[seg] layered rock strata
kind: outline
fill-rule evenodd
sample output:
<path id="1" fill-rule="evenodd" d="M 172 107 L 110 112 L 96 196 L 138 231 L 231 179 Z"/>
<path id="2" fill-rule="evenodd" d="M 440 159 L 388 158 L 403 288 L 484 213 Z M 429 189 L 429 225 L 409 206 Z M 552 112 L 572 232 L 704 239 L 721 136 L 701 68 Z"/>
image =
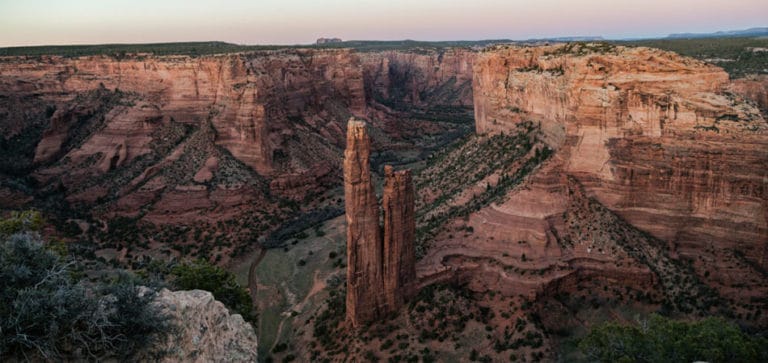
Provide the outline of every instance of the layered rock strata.
<path id="1" fill-rule="evenodd" d="M 455 218 L 443 224 L 417 268 L 420 286 L 446 281 L 465 284 L 474 291 L 496 291 L 509 296 L 524 295 L 533 300 L 561 293 L 572 294 L 584 288 L 583 282 L 603 281 L 603 288 L 621 286 L 650 297 L 647 302 L 664 300 L 679 310 L 711 313 L 714 305 L 741 314 L 761 310 L 768 292 L 763 275 L 768 262 L 768 124 L 758 108 L 763 92 L 757 81 L 731 83 L 722 69 L 668 52 L 644 48 L 625 48 L 602 44 L 571 44 L 541 47 L 493 47 L 474 60 L 474 89 L 476 128 L 479 138 L 507 137 L 532 120 L 542 134 L 535 137 L 556 152 L 502 197 L 462 218 Z M 498 179 L 488 178 L 465 188 L 452 202 L 457 205 L 498 184 Z M 461 162 L 473 149 L 460 147 L 445 162 Z M 766 324 L 763 317 L 748 323 Z M 466 179 L 466 173 L 451 176 Z"/>
<path id="2" fill-rule="evenodd" d="M 365 112 L 362 70 L 358 58 L 349 50 L 284 50 L 196 57 L 182 56 L 135 56 L 121 59 L 103 56 L 94 56 L 74 58 L 52 57 L 35 58 L 11 57 L 0 59 L 0 96 L 31 97 L 43 99 L 57 111 L 36 155 L 36 161 L 43 161 L 56 151 L 68 119 L 77 116 L 60 108 L 79 93 L 103 87 L 139 95 L 146 102 L 133 102 L 124 113 L 108 115 L 106 128 L 101 132 L 110 142 L 94 137 L 82 146 L 90 155 L 99 152 L 109 154 L 119 147 L 129 161 L 143 154 L 162 117 L 171 118 L 179 122 L 194 124 L 210 121 L 217 133 L 216 144 L 224 147 L 235 157 L 264 175 L 271 175 L 284 166 L 276 164 L 275 155 L 288 152 L 285 144 L 303 129 L 317 132 L 339 147 L 343 146 L 343 122 L 352 114 L 360 115 Z M 19 129 L 24 125 L 2 125 L 10 130 Z"/>
<path id="3" fill-rule="evenodd" d="M 380 215 L 370 168 L 370 139 L 364 122 L 351 119 L 347 127 L 347 145 L 344 162 L 344 177 L 347 231 L 347 282 L 346 311 L 348 319 L 354 327 L 372 321 L 398 309 L 414 291 L 415 267 L 414 240 L 415 234 L 413 185 L 410 171 L 395 171 L 390 167 L 386 167 L 383 198 L 384 218 L 384 230 L 379 224 Z"/>
<path id="4" fill-rule="evenodd" d="M 237 246 L 266 234 L 285 216 L 277 203 L 282 199 L 303 200 L 340 183 L 345 121 L 351 116 L 366 113 L 362 71 L 359 59 L 351 50 L 304 50 L 263 51 L 201 56 L 156 56 L 150 55 L 62 57 L 0 57 L 0 208 L 8 208 L 21 200 L 18 184 L 6 183 L 5 175 L 25 175 L 30 187 L 20 189 L 32 196 L 35 187 L 60 192 L 68 207 L 105 223 L 115 217 L 137 219 L 144 241 L 199 245 L 207 243 L 181 234 L 165 239 L 150 231 L 155 226 L 184 225 L 215 232 L 220 221 L 236 219 L 242 223 L 235 230 L 225 231 Z M 233 254 L 221 250 L 223 264 Z"/>
<path id="5" fill-rule="evenodd" d="M 679 252 L 691 256 L 710 245 L 741 250 L 750 260 L 760 261 L 768 239 L 768 170 L 768 125 L 758 109 L 729 90 L 728 75 L 721 69 L 693 59 L 654 49 L 617 47 L 601 44 L 572 44 L 544 47 L 496 47 L 475 59 L 474 87 L 476 126 L 479 134 L 503 132 L 522 120 L 533 120 L 540 123 L 551 146 L 558 149 L 563 162 L 561 172 L 577 177 L 591 196 L 632 224 L 666 241 Z M 557 215 L 561 210 L 554 208 L 544 215 Z"/>

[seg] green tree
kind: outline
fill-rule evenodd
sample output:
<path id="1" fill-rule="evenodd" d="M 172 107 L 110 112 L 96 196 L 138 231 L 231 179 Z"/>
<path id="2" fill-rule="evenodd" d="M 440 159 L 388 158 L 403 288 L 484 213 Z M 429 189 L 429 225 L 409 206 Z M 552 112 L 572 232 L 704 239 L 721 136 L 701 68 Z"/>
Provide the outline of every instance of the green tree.
<path id="1" fill-rule="evenodd" d="M 768 362 L 768 339 L 761 337 L 754 337 L 744 333 L 735 325 L 721 318 L 710 318 L 691 322 L 671 320 L 658 315 L 652 315 L 650 319 L 641 321 L 636 325 L 623 325 L 611 322 L 599 325 L 592 329 L 588 335 L 580 341 L 579 348 L 590 361 L 611 362 L 690 362 L 697 361 L 720 362 Z"/>
<path id="2" fill-rule="evenodd" d="M 13 211 L 8 218 L 0 219 L 0 238 L 4 239 L 16 233 L 23 232 L 39 231 L 43 228 L 44 221 L 41 215 L 38 211 L 30 210 L 25 211 Z"/>
<path id="3" fill-rule="evenodd" d="M 233 274 L 219 267 L 202 260 L 199 260 L 194 262 L 181 264 L 174 267 L 171 271 L 171 275 L 173 276 L 172 283 L 180 289 L 186 290 L 195 289 L 205 290 L 211 292 L 216 299 L 235 312 L 242 315 L 245 320 L 255 324 L 258 315 L 253 310 L 253 303 L 248 290 L 238 284 Z"/>
<path id="4" fill-rule="evenodd" d="M 73 270 L 77 267 L 74 262 L 64 260 L 54 252 L 46 249 L 36 234 L 18 233 L 0 241 L 0 360 L 39 360 L 50 361 L 73 360 L 103 360 L 111 358 L 128 359 L 148 344 L 162 337 L 169 330 L 168 319 L 160 310 L 151 303 L 154 298 L 154 290 L 148 289 L 141 292 L 138 286 L 127 280 L 120 280 L 113 284 L 94 284 L 74 278 Z"/>

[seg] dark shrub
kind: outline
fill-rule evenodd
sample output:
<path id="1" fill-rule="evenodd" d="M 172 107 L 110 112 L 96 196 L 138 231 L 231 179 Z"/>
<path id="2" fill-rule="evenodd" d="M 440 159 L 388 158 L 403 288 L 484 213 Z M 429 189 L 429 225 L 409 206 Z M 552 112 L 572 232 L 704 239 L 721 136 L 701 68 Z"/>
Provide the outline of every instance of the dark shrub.
<path id="1" fill-rule="evenodd" d="M 166 333 L 169 327 L 167 318 L 151 304 L 154 292 L 150 289 L 140 290 L 136 285 L 122 278 L 112 285 L 99 284 L 95 285 L 73 279 L 75 263 L 63 261 L 55 252 L 46 250 L 36 234 L 23 233 L 12 235 L 0 243 L 0 357 L 40 360 L 102 360 L 108 358 L 129 358 Z"/>

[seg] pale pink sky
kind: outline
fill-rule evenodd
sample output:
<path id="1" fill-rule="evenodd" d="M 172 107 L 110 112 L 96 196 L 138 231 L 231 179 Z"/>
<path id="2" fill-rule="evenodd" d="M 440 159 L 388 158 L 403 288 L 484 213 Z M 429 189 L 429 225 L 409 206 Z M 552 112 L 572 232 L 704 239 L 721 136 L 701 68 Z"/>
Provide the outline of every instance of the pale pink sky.
<path id="1" fill-rule="evenodd" d="M 129 43 L 208 40 L 219 40 L 244 44 L 305 44 L 323 36 L 375 40 L 407 39 L 426 40 L 521 39 L 559 36 L 600 35 L 609 38 L 660 36 L 677 32 L 706 32 L 768 26 L 768 0 L 536 0 L 532 1 L 512 0 L 410 0 L 209 0 L 0 0 L 0 46 L 52 44 Z"/>

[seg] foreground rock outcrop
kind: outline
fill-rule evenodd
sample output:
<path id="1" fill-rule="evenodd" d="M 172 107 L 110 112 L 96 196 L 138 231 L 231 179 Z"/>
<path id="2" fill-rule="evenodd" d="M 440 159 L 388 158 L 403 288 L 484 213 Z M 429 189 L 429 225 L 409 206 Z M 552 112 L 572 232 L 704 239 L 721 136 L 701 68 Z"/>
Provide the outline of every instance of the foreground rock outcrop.
<path id="1" fill-rule="evenodd" d="M 162 362 L 257 362 L 257 339 L 251 325 L 245 322 L 239 314 L 230 314 L 226 307 L 220 302 L 215 300 L 210 292 L 200 290 L 182 291 L 171 291 L 164 289 L 158 293 L 155 302 L 169 317 L 174 329 L 165 343 L 154 348 L 152 353 L 147 356 L 160 355 Z"/>
<path id="2" fill-rule="evenodd" d="M 386 166 L 383 198 L 384 216 L 384 231 L 379 224 L 380 215 L 370 168 L 370 139 L 364 122 L 351 119 L 347 126 L 347 148 L 345 152 L 344 169 L 347 233 L 347 283 L 346 310 L 347 318 L 355 327 L 382 317 L 391 312 L 398 310 L 405 300 L 414 293 L 415 267 L 414 239 L 415 235 L 414 202 L 413 184 L 410 171 L 396 171 Z"/>

